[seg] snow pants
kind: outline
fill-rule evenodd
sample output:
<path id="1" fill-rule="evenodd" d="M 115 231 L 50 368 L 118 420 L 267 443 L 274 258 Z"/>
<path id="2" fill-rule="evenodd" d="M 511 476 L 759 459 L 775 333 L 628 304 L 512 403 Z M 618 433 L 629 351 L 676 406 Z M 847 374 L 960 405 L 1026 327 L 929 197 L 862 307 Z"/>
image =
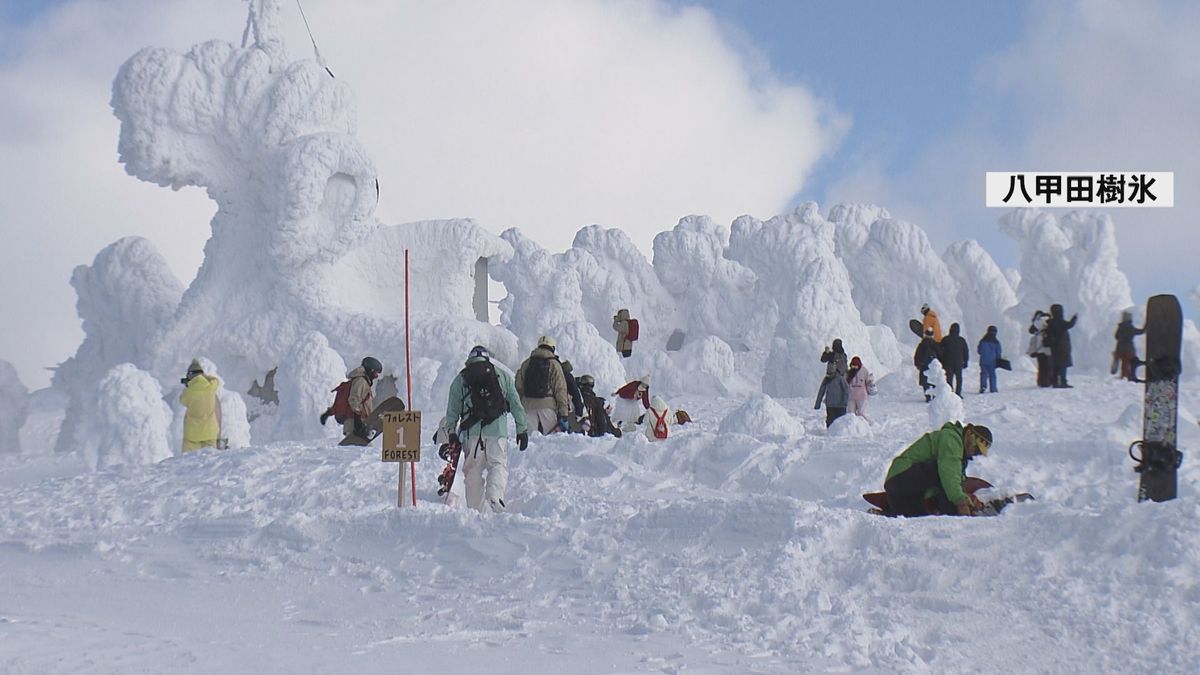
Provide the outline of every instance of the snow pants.
<path id="1" fill-rule="evenodd" d="M 885 482 L 884 487 L 888 502 L 889 509 L 896 514 L 910 517 L 927 515 L 931 513 L 925 501 L 925 493 L 932 488 L 934 491 L 932 497 L 940 513 L 948 515 L 957 515 L 957 507 L 947 497 L 941 484 L 936 461 L 929 461 L 916 464 Z"/>
<path id="2" fill-rule="evenodd" d="M 868 399 L 864 398 L 865 399 L 858 400 L 851 398 L 849 405 L 849 412 L 864 418 L 867 418 L 865 413 Z"/>
<path id="3" fill-rule="evenodd" d="M 1128 353 L 1118 353 L 1117 356 L 1119 360 L 1120 374 L 1121 379 L 1134 381 L 1134 372 L 1133 368 L 1136 357 L 1136 353 L 1130 352 Z"/>
<path id="4" fill-rule="evenodd" d="M 543 408 L 539 409 L 526 409 L 530 429 L 538 429 L 544 436 L 559 431 L 558 422 L 558 418 L 555 410 L 548 408 Z"/>
<path id="5" fill-rule="evenodd" d="M 627 399 L 619 396 L 615 398 L 613 414 L 611 418 L 614 424 L 618 425 L 623 431 L 629 431 L 636 427 L 638 417 L 643 414 L 640 399 Z"/>
<path id="6" fill-rule="evenodd" d="M 1051 387 L 1054 383 L 1054 373 L 1051 361 L 1050 356 L 1046 354 L 1036 354 L 1037 368 L 1037 385 L 1040 387 Z"/>
<path id="7" fill-rule="evenodd" d="M 961 396 L 963 367 L 946 368 L 946 378 L 947 384 L 951 386 L 954 390 L 955 394 Z"/>
<path id="8" fill-rule="evenodd" d="M 466 503 L 468 507 L 483 511 L 486 505 L 496 512 L 504 510 L 503 499 L 507 484 L 507 438 L 482 436 L 475 438 L 465 437 L 462 442 L 464 483 Z"/>
<path id="9" fill-rule="evenodd" d="M 992 366 L 980 365 L 980 378 L 979 393 L 983 393 L 987 390 L 995 394 L 997 391 L 996 366 Z"/>
<path id="10" fill-rule="evenodd" d="M 830 427 L 835 420 L 846 414 L 848 408 L 841 406 L 830 406 L 826 405 L 826 428 Z"/>

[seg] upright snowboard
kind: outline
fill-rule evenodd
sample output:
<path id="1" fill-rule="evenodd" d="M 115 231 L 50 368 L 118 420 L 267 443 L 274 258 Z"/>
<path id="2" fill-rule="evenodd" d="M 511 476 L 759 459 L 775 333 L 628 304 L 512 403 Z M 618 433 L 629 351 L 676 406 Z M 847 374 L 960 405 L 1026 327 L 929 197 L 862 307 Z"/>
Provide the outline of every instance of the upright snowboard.
<path id="1" fill-rule="evenodd" d="M 365 424 L 368 430 L 368 437 L 364 438 L 352 432 L 346 435 L 339 445 L 344 446 L 367 446 L 383 431 L 382 413 L 405 411 L 405 405 L 399 397 L 391 397 L 382 401 L 374 407 Z"/>
<path id="2" fill-rule="evenodd" d="M 1177 448 L 1177 417 L 1178 391 L 1181 363 L 1182 315 L 1178 299 L 1172 295 L 1157 295 L 1150 298 L 1147 304 L 1145 331 L 1146 341 L 1144 419 L 1143 439 L 1130 446 L 1130 455 L 1137 463 L 1134 470 L 1141 474 L 1138 492 L 1138 502 L 1149 500 L 1160 502 L 1171 500 L 1177 496 L 1177 470 L 1182 461 L 1182 454 Z M 1140 446 L 1141 456 L 1133 456 L 1134 446 Z"/>

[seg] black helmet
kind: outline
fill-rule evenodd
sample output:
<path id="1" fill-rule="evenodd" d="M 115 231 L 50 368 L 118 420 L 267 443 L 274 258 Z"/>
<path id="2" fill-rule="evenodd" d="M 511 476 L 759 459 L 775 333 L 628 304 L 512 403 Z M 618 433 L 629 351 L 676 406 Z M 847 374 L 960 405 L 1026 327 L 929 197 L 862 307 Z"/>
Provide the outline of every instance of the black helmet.
<path id="1" fill-rule="evenodd" d="M 585 374 L 577 379 L 577 384 L 582 387 L 587 387 L 589 388 L 594 387 L 595 381 L 591 375 Z"/>
<path id="2" fill-rule="evenodd" d="M 382 373 L 383 367 L 382 363 L 374 357 L 364 357 L 361 363 L 361 367 L 367 372 L 377 374 L 375 375 Z"/>

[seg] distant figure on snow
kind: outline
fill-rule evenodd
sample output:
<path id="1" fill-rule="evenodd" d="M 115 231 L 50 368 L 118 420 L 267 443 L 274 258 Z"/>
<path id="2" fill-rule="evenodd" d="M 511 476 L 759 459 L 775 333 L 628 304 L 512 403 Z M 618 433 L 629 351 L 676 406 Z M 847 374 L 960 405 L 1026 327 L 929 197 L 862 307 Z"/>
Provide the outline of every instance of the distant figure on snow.
<path id="1" fill-rule="evenodd" d="M 371 438 L 366 422 L 373 410 L 372 401 L 374 396 L 372 386 L 383 370 L 382 362 L 373 357 L 367 356 L 362 359 L 360 366 L 348 373 L 347 380 L 334 390 L 335 394 L 334 403 L 319 417 L 323 426 L 331 415 L 343 426 L 343 431 L 347 436 L 353 434 L 365 440 Z"/>
<path id="2" fill-rule="evenodd" d="M 819 361 L 826 364 L 826 372 L 819 388 L 813 409 L 820 409 L 830 383 L 833 379 L 844 377 L 848 371 L 847 355 L 844 349 L 841 339 L 833 339 L 831 347 L 825 347 Z"/>
<path id="3" fill-rule="evenodd" d="M 943 333 L 939 318 L 936 312 L 927 304 L 923 304 L 920 310 L 923 317 L 922 324 L 922 332 L 926 333 L 932 328 L 934 341 L 940 343 L 943 338 Z"/>
<path id="4" fill-rule="evenodd" d="M 528 430 L 526 414 L 511 375 L 491 364 L 489 351 L 484 346 L 476 346 L 470 351 L 464 367 L 451 383 L 442 431 L 447 434 L 451 444 L 460 441 L 466 503 L 468 507 L 482 511 L 485 503 L 495 512 L 503 512 L 506 507 L 503 499 L 507 483 L 507 439 L 508 427 L 506 415 L 511 414 L 516 424 L 516 442 L 520 451 L 526 450 L 528 443 Z"/>
<path id="5" fill-rule="evenodd" d="M 849 388 L 849 411 L 866 419 L 866 409 L 869 396 L 876 394 L 876 388 L 871 374 L 863 365 L 860 357 L 856 356 L 850 360 L 850 368 L 846 377 Z"/>
<path id="6" fill-rule="evenodd" d="M 1002 357 L 1002 347 L 997 336 L 998 330 L 995 325 L 990 325 L 987 329 L 985 336 L 981 338 L 977 346 L 977 352 L 979 356 L 980 374 L 979 393 L 985 393 L 985 390 L 995 393 L 998 391 L 997 386 L 996 370 L 999 362 Z"/>
<path id="7" fill-rule="evenodd" d="M 1063 306 L 1055 303 L 1051 307 L 1050 317 L 1047 327 L 1047 336 L 1053 370 L 1053 388 L 1070 388 L 1067 379 L 1067 369 L 1073 365 L 1071 351 L 1072 351 L 1069 331 L 1076 323 L 1077 315 L 1073 315 L 1070 320 L 1065 320 Z"/>
<path id="8" fill-rule="evenodd" d="M 1134 376 L 1133 367 L 1137 357 L 1134 341 L 1135 336 L 1144 334 L 1144 329 L 1136 328 L 1132 322 L 1132 314 L 1128 311 L 1123 311 L 1120 322 L 1117 327 L 1115 334 L 1116 346 L 1114 353 L 1114 359 L 1119 363 L 1120 375 L 1121 379 L 1136 381 Z M 1114 375 L 1116 371 L 1115 368 L 1118 364 L 1114 363 Z"/>
<path id="9" fill-rule="evenodd" d="M 178 400 L 186 409 L 183 432 L 182 452 L 186 453 L 195 451 L 205 447 L 217 447 L 221 429 L 221 410 L 218 395 L 221 383 L 217 377 L 206 375 L 199 359 L 193 359 L 185 377 L 180 382 L 186 385 Z"/>
<path id="10" fill-rule="evenodd" d="M 651 442 L 665 440 L 670 436 L 671 411 L 664 399 L 659 396 L 654 396 L 647 412 L 647 422 L 645 426 L 645 435 Z"/>
<path id="11" fill-rule="evenodd" d="M 827 383 L 824 393 L 824 401 L 826 412 L 826 427 L 832 426 L 833 421 L 846 414 L 850 401 L 850 387 L 845 375 L 836 375 Z"/>
<path id="12" fill-rule="evenodd" d="M 614 393 L 615 399 L 612 419 L 624 432 L 632 431 L 639 422 L 644 410 L 648 410 L 650 406 L 650 399 L 648 391 L 650 376 L 646 375 L 639 379 L 626 383 Z"/>
<path id="13" fill-rule="evenodd" d="M 1035 358 L 1037 366 L 1036 382 L 1039 387 L 1049 387 L 1053 385 L 1054 376 L 1047 331 L 1049 320 L 1049 315 L 1041 310 L 1036 310 L 1032 318 L 1028 331 L 1031 336 L 1026 352 L 1030 356 Z"/>
<path id="14" fill-rule="evenodd" d="M 525 411 L 531 418 L 532 423 L 544 436 L 559 431 L 567 432 L 569 428 L 570 397 L 562 367 L 555 353 L 556 342 L 551 336 L 541 336 L 538 345 L 520 367 L 516 375 L 516 385 Z"/>
<path id="15" fill-rule="evenodd" d="M 914 353 L 913 362 L 919 373 L 919 382 L 927 402 L 932 401 L 932 396 L 929 392 L 934 386 L 928 381 L 927 370 L 938 354 L 938 344 L 934 338 L 933 328 L 926 328 L 924 337 L 918 345 Z"/>
<path id="16" fill-rule="evenodd" d="M 965 492 L 962 486 L 967 465 L 976 456 L 987 455 L 992 444 L 992 432 L 985 426 L 969 424 L 964 428 L 959 422 L 948 422 L 939 429 L 925 434 L 893 460 L 888 470 L 884 486 L 890 509 L 900 515 L 910 517 L 930 515 L 925 499 L 930 499 L 942 514 L 973 515 L 980 506 L 979 502 Z"/>
<path id="17" fill-rule="evenodd" d="M 948 335 L 939 343 L 939 359 L 945 371 L 947 384 L 952 386 L 956 395 L 961 396 L 963 370 L 969 365 L 969 346 L 965 338 L 960 335 L 960 325 L 952 322 Z"/>
<path id="18" fill-rule="evenodd" d="M 616 349 L 625 358 L 631 357 L 633 342 L 639 339 L 640 328 L 638 320 L 631 318 L 629 310 L 624 308 L 619 310 L 613 318 L 613 329 L 617 332 Z"/>

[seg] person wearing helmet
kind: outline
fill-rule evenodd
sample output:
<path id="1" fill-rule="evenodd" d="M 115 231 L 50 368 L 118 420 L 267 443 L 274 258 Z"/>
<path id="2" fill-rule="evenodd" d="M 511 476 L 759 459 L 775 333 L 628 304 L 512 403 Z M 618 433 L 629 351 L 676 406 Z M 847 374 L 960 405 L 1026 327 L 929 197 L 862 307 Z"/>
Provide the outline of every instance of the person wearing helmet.
<path id="1" fill-rule="evenodd" d="M 516 439 L 519 450 L 526 450 L 528 443 L 528 430 L 526 414 L 511 376 L 505 370 L 496 368 L 491 362 L 488 350 L 482 346 L 476 346 L 470 351 L 464 367 L 451 383 L 445 416 L 438 433 L 446 436 L 450 443 L 461 443 L 466 506 L 482 511 L 486 503 L 494 512 L 503 512 L 506 507 L 504 499 L 507 483 L 507 415 L 512 415 L 516 426 Z"/>
<path id="2" fill-rule="evenodd" d="M 892 461 L 887 473 L 884 486 L 890 510 L 896 514 L 911 517 L 931 514 L 926 500 L 932 502 L 942 514 L 974 515 L 980 504 L 964 491 L 962 486 L 968 463 L 978 455 L 987 455 L 992 444 L 992 433 L 986 426 L 971 424 L 964 426 L 957 422 L 948 422 L 938 430 L 924 434 Z"/>
<path id="3" fill-rule="evenodd" d="M 520 367 L 516 375 L 516 387 L 525 411 L 530 418 L 531 426 L 535 426 L 544 435 L 560 431 L 567 432 L 569 427 L 570 397 L 562 367 L 555 352 L 557 343 L 551 336 L 541 336 L 538 341 L 538 345 Z"/>
<path id="4" fill-rule="evenodd" d="M 347 375 L 350 384 L 348 402 L 351 415 L 343 423 L 343 432 L 348 435 L 353 433 L 365 439 L 370 437 L 366 424 L 372 410 L 373 391 L 372 387 L 374 382 L 382 372 L 383 367 L 380 361 L 373 357 L 368 356 L 362 359 L 360 367 L 353 370 Z"/>
<path id="5" fill-rule="evenodd" d="M 599 437 L 609 434 L 619 437 L 623 434 L 621 429 L 614 424 L 607 411 L 605 398 L 599 396 L 594 392 L 595 380 L 590 374 L 584 374 L 577 380 L 581 396 L 583 400 L 585 415 L 581 425 L 585 433 L 592 437 Z"/>
<path id="6" fill-rule="evenodd" d="M 940 343 L 943 338 L 943 333 L 939 318 L 936 312 L 927 304 L 923 304 L 920 311 L 923 317 L 922 324 L 922 332 L 926 333 L 932 328 L 934 341 Z"/>

